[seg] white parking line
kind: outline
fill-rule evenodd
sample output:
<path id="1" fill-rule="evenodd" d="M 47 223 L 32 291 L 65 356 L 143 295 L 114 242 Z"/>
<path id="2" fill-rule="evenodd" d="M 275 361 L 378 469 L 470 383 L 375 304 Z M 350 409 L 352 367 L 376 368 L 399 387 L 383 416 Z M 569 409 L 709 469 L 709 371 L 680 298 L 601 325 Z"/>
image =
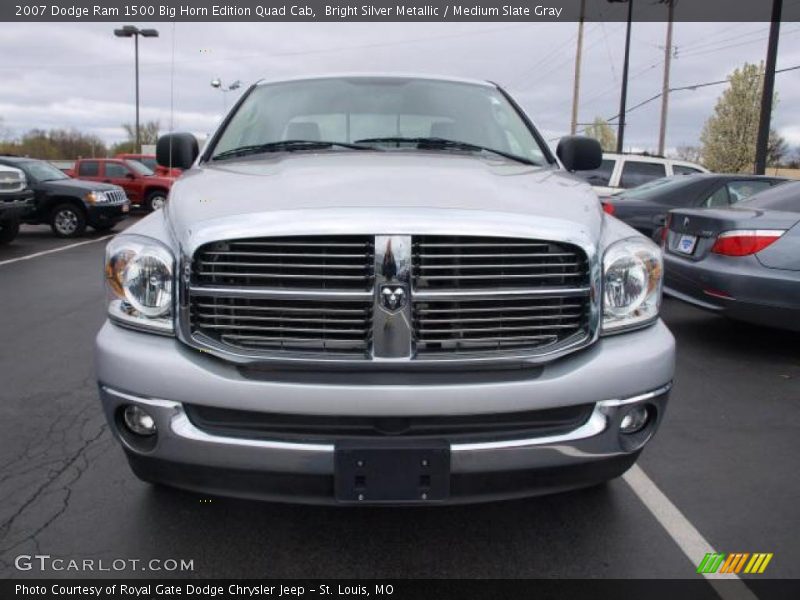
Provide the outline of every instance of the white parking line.
<path id="1" fill-rule="evenodd" d="M 717 552 L 683 514 L 656 485 L 638 465 L 634 464 L 622 477 L 643 503 L 677 544 L 695 567 L 700 564 L 706 553 L 715 553 Z M 703 574 L 721 598 L 728 600 L 757 600 L 757 596 L 752 592 L 736 574 Z"/>
<path id="2" fill-rule="evenodd" d="M 34 258 L 41 256 L 66 250 L 80 246 L 106 240 L 114 236 L 116 234 L 111 234 L 98 238 L 84 241 L 64 246 L 19 257 L 2 261 L 0 261 L 0 266 Z"/>

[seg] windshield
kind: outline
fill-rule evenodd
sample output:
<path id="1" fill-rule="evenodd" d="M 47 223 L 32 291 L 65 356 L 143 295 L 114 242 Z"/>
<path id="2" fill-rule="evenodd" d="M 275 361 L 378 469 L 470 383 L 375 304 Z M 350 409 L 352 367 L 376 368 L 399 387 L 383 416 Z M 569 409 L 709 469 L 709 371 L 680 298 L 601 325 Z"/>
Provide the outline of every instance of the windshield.
<path id="1" fill-rule="evenodd" d="M 26 161 L 18 166 L 25 171 L 28 178 L 34 181 L 39 182 L 68 179 L 70 178 L 59 169 L 50 163 L 43 161 Z"/>
<path id="2" fill-rule="evenodd" d="M 789 182 L 787 183 L 781 183 L 767 190 L 756 194 L 751 197 L 740 202 L 738 206 L 743 208 L 762 209 L 766 209 L 790 212 L 800 213 L 800 182 Z"/>
<path id="3" fill-rule="evenodd" d="M 154 172 L 144 164 L 138 160 L 128 159 L 130 160 L 126 160 L 127 165 L 134 170 L 140 175 L 149 176 L 154 174 Z"/>
<path id="4" fill-rule="evenodd" d="M 138 162 L 144 165 L 152 171 L 155 171 L 157 164 L 155 157 L 141 157 L 134 159 Z"/>
<path id="5" fill-rule="evenodd" d="M 214 146 L 212 158 L 235 149 L 292 140 L 333 142 L 342 144 L 355 143 L 384 150 L 408 151 L 416 146 L 397 142 L 397 138 L 436 138 L 461 142 L 521 157 L 537 164 L 547 164 L 546 154 L 519 114 L 499 90 L 491 86 L 418 79 L 357 77 L 308 80 L 263 85 L 253 90 L 236 112 Z M 436 146 L 441 151 L 465 151 L 466 147 Z"/>

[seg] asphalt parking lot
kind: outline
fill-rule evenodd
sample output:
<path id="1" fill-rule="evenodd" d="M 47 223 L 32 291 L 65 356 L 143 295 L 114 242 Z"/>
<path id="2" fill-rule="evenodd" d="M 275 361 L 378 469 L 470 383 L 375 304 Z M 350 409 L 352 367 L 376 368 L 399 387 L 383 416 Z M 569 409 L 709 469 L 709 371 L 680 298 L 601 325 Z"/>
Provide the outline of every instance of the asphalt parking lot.
<path id="1" fill-rule="evenodd" d="M 694 576 L 696 567 L 685 552 L 708 543 L 707 551 L 775 553 L 764 577 L 800 577 L 800 540 L 797 536 L 800 452 L 800 336 L 738 324 L 667 299 L 662 314 L 679 342 L 675 385 L 666 421 L 632 473 L 599 488 L 529 500 L 484 505 L 425 509 L 344 509 L 290 506 L 211 498 L 149 487 L 134 478 L 105 424 L 96 393 L 92 361 L 93 338 L 105 318 L 101 268 L 105 236 L 91 234 L 78 242 L 54 239 L 45 227 L 25 227 L 17 242 L 0 250 L 0 562 L 0 578 L 40 574 L 16 571 L 13 560 L 20 554 L 44 554 L 67 558 L 160 558 L 193 559 L 195 571 L 177 575 L 203 577 L 594 577 L 686 578 Z"/>

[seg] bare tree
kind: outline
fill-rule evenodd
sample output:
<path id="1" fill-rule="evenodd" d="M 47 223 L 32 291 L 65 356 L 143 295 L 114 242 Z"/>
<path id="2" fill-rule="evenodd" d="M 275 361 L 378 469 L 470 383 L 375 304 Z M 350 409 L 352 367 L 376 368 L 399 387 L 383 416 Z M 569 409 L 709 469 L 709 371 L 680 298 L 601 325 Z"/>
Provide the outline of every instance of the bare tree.
<path id="1" fill-rule="evenodd" d="M 676 158 L 687 161 L 697 163 L 701 163 L 702 159 L 702 156 L 700 147 L 686 144 L 676 147 Z"/>

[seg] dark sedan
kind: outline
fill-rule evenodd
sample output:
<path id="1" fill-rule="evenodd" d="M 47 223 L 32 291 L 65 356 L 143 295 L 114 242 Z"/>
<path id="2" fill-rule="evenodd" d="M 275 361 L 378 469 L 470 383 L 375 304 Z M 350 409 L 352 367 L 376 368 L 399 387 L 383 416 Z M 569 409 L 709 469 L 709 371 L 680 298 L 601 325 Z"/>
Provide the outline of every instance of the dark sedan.
<path id="1" fill-rule="evenodd" d="M 683 209 L 670 211 L 665 249 L 665 293 L 699 307 L 717 312 L 738 320 L 800 332 L 800 181 L 782 185 L 759 194 L 735 207 L 724 209 Z"/>
<path id="2" fill-rule="evenodd" d="M 693 174 L 659 179 L 614 196 L 600 198 L 605 211 L 628 224 L 657 242 L 660 242 L 667 213 L 672 209 L 681 208 L 725 208 L 786 180 L 780 178 L 749 175 L 723 174 Z"/>

